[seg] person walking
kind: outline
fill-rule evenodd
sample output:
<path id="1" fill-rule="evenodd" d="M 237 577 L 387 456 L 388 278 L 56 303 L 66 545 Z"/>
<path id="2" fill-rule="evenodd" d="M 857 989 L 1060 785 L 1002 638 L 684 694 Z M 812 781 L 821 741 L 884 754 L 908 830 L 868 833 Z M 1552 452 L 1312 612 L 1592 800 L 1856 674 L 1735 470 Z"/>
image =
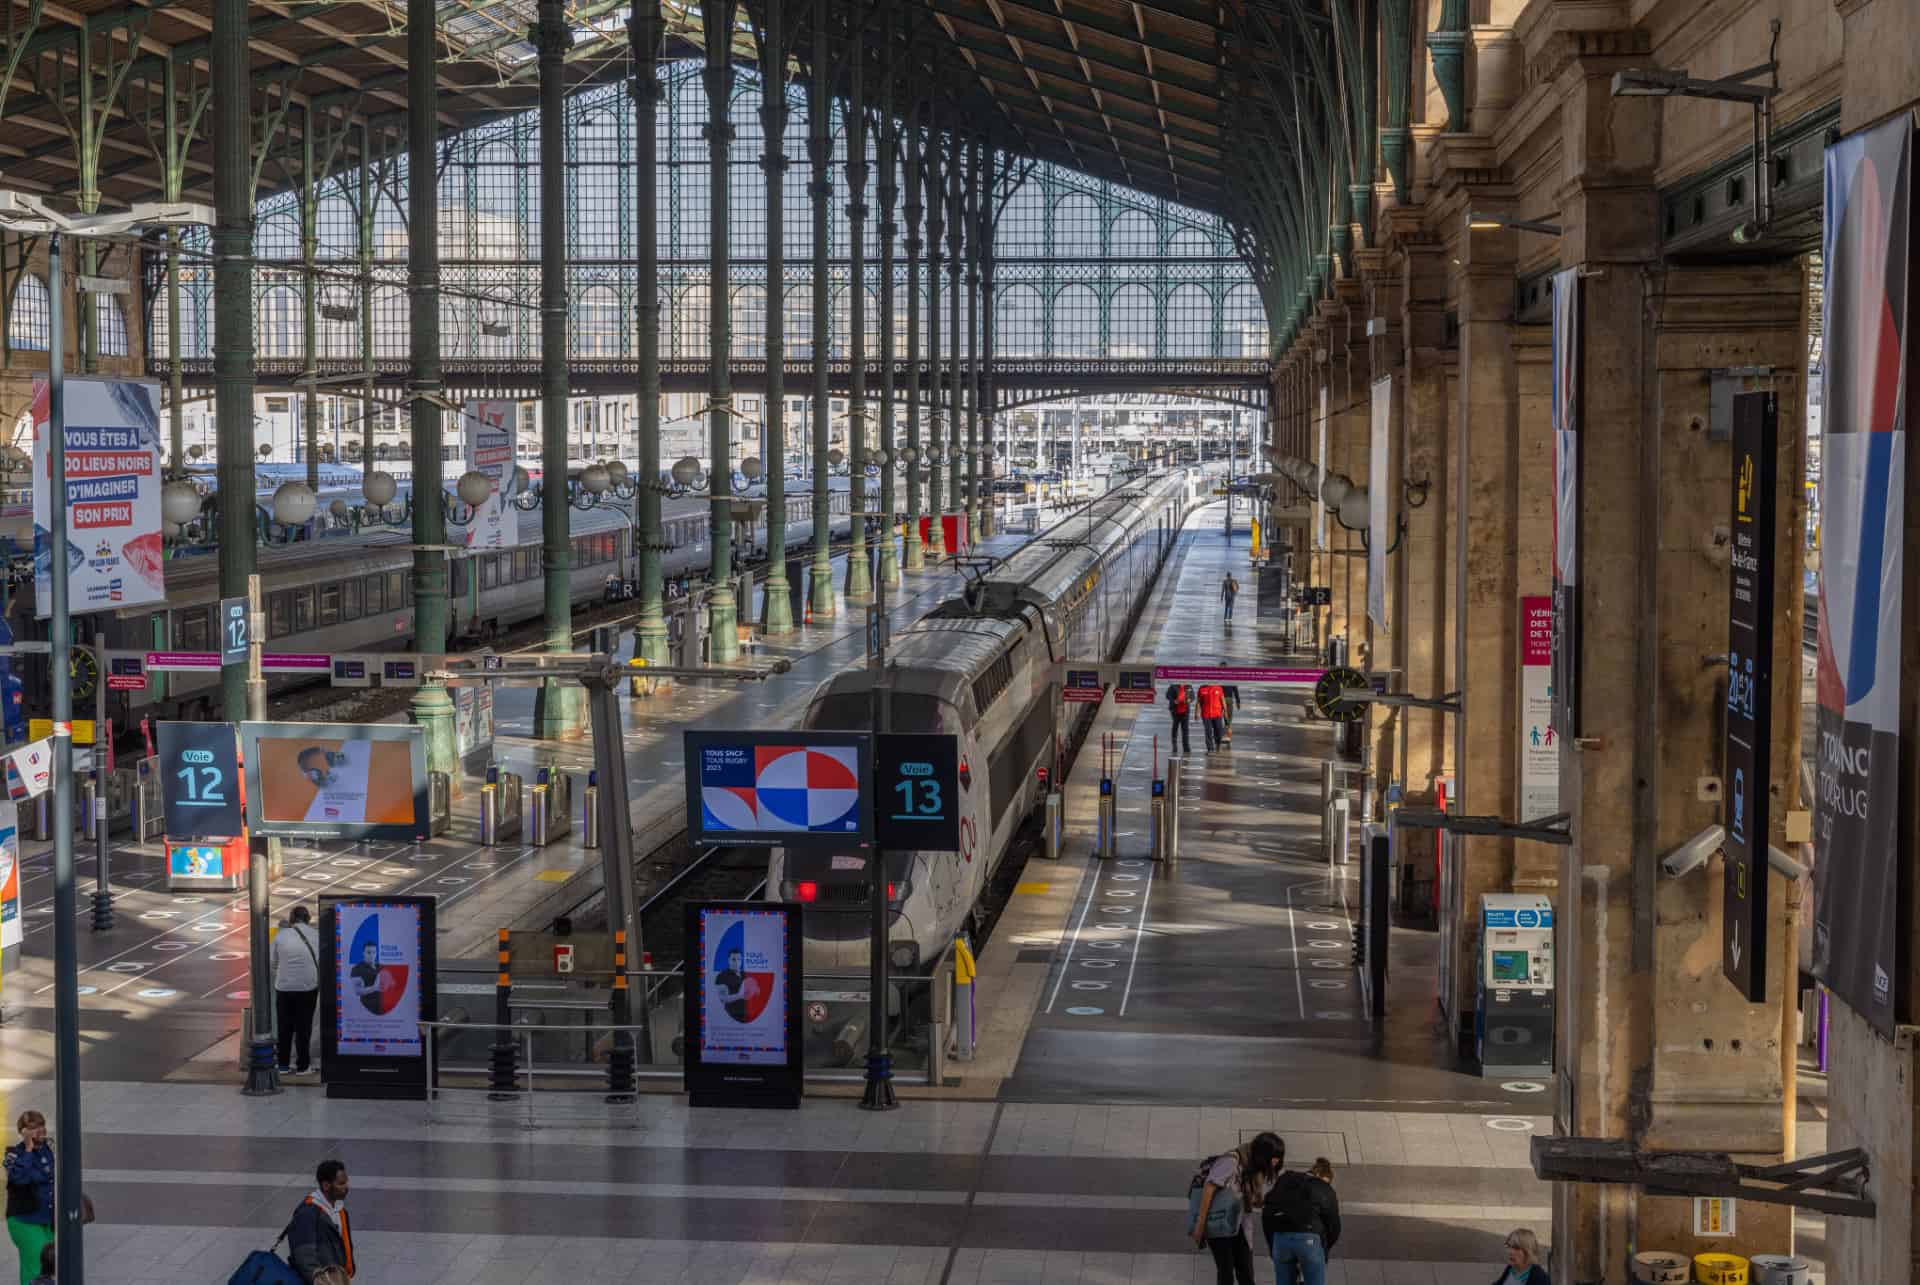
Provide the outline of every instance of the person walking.
<path id="1" fill-rule="evenodd" d="M 1234 711 L 1239 707 L 1241 700 L 1237 685 L 1222 685 L 1223 697 L 1224 733 L 1223 739 L 1226 742 L 1231 742 Z"/>
<path id="2" fill-rule="evenodd" d="M 1505 1243 L 1507 1262 L 1507 1269 L 1492 1285 L 1551 1285 L 1549 1274 L 1539 1262 L 1541 1254 L 1538 1238 L 1531 1229 L 1519 1228 L 1509 1233 Z"/>
<path id="3" fill-rule="evenodd" d="M 30 1285 L 41 1272 L 43 1249 L 54 1241 L 54 1212 L 56 1207 L 54 1155 L 47 1138 L 47 1121 L 42 1113 L 28 1109 L 17 1118 L 16 1126 L 21 1141 L 5 1149 L 4 1160 L 6 1179 L 6 1219 L 9 1236 L 19 1255 L 19 1279 L 22 1285 Z"/>
<path id="4" fill-rule="evenodd" d="M 1262 1214 L 1263 1237 L 1271 1253 L 1277 1285 L 1325 1285 L 1327 1260 L 1342 1231 L 1337 1197 L 1332 1186 L 1332 1166 L 1325 1157 L 1318 1158 L 1307 1172 L 1281 1172 L 1264 1199 Z"/>
<path id="5" fill-rule="evenodd" d="M 277 1062 L 280 1074 L 308 1074 L 311 1070 L 311 1030 L 317 1006 L 320 977 L 317 952 L 317 936 L 307 906 L 295 905 L 286 924 L 275 935 L 271 950 L 278 1027 Z"/>
<path id="6" fill-rule="evenodd" d="M 330 1269 L 336 1269 L 350 1279 L 357 1273 L 346 1203 L 350 1183 L 344 1163 L 334 1158 L 321 1162 L 316 1169 L 317 1188 L 306 1196 L 294 1213 L 286 1233 L 290 1264 L 307 1285 L 316 1285 Z"/>
<path id="7" fill-rule="evenodd" d="M 1239 591 L 1239 586 L 1236 578 L 1229 572 L 1223 579 L 1220 592 L 1224 608 L 1224 620 L 1230 624 L 1233 618 L 1235 600 Z"/>
<path id="8" fill-rule="evenodd" d="M 1165 696 L 1172 722 L 1169 754 L 1177 744 L 1180 753 L 1190 756 L 1191 751 L 1189 727 L 1193 696 L 1192 688 L 1188 684 L 1177 683 L 1168 685 Z"/>
<path id="9" fill-rule="evenodd" d="M 1207 684 L 1200 687 L 1198 695 L 1201 715 L 1204 724 L 1206 748 L 1210 752 L 1218 749 L 1224 740 L 1225 692 L 1218 684 Z"/>
<path id="10" fill-rule="evenodd" d="M 1204 1245 L 1214 1257 L 1217 1285 L 1254 1285 L 1252 1254 L 1254 1213 L 1284 1161 L 1284 1142 L 1274 1133 L 1264 1132 L 1239 1147 L 1203 1161 L 1190 1184 L 1189 1205 L 1192 1216 L 1189 1233 L 1197 1246 Z"/>

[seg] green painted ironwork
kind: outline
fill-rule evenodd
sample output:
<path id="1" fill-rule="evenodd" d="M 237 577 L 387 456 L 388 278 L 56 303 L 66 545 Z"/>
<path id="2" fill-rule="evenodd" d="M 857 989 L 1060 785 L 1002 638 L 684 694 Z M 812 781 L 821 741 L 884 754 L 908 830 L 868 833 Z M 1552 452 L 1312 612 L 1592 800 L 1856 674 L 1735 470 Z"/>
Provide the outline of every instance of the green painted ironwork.
<path id="1" fill-rule="evenodd" d="M 730 113 L 734 75 L 732 39 L 707 39 L 705 78 L 710 114 L 706 129 L 710 157 L 709 176 L 710 259 L 709 352 L 710 548 L 708 607 L 709 630 L 708 659 L 715 663 L 730 663 L 739 653 L 738 610 L 733 586 L 733 522 L 731 493 L 733 469 L 732 417 L 729 264 L 730 207 L 729 203 L 730 155 L 733 132 Z M 735 0 L 704 0 L 703 17 L 709 29 L 732 33 L 736 11 Z"/>
<path id="2" fill-rule="evenodd" d="M 825 352 L 830 333 L 828 257 L 829 253 L 832 141 L 831 104 L 827 94 L 810 94 L 808 101 L 812 254 L 811 293 L 812 315 L 812 478 L 814 526 L 810 594 L 810 610 L 819 621 L 834 617 L 836 606 L 832 583 L 830 548 L 831 521 L 820 518 L 829 512 L 829 450 L 831 405 Z M 833 63 L 828 0 L 814 0 L 812 18 L 813 37 L 811 66 L 817 83 L 824 77 L 830 85 Z"/>
<path id="3" fill-rule="evenodd" d="M 634 163 L 638 200 L 634 203 L 640 268 L 633 301 L 637 316 L 639 369 L 636 443 L 638 491 L 636 501 L 640 591 L 639 618 L 636 625 L 636 656 L 654 665 L 667 663 L 668 633 L 664 612 L 664 581 L 661 556 L 666 544 L 662 518 L 660 419 L 660 349 L 661 329 L 658 176 L 658 119 L 665 92 L 660 79 L 660 56 L 665 28 L 659 0 L 635 0 L 630 30 L 634 71 L 632 94 L 635 102 Z M 770 0 L 775 9 L 783 0 Z"/>
<path id="4" fill-rule="evenodd" d="M 780 91 L 760 94 L 766 201 L 766 228 L 782 230 L 766 236 L 766 278 L 771 285 L 764 297 L 768 381 L 765 405 L 765 450 L 762 462 L 767 480 L 767 571 L 763 600 L 762 625 L 768 635 L 786 634 L 794 628 L 786 552 L 786 401 L 785 212 L 786 138 L 792 101 L 786 89 L 786 63 L 790 48 L 785 26 L 786 0 L 765 0 L 765 26 L 756 29 L 761 84 L 778 86 Z"/>
<path id="5" fill-rule="evenodd" d="M 867 125 L 865 95 L 866 31 L 863 19 L 854 18 L 846 53 L 849 92 L 845 101 L 846 167 L 848 196 L 848 348 L 849 374 L 847 460 L 849 477 L 850 543 L 846 576 L 847 601 L 864 604 L 873 595 L 866 534 L 866 469 L 870 461 L 866 398 L 866 306 L 868 297 L 866 261 L 867 185 L 870 174 L 867 153 Z"/>

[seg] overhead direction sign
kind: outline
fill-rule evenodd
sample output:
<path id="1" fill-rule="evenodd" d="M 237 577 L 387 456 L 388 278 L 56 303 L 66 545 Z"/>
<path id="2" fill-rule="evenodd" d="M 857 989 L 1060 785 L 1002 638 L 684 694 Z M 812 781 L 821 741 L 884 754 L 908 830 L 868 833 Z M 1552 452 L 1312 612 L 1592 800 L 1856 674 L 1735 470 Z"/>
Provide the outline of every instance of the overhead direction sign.
<path id="1" fill-rule="evenodd" d="M 1151 668 L 1121 668 L 1117 672 L 1113 686 L 1112 698 L 1116 704 L 1152 704 L 1156 699 L 1154 673 Z"/>
<path id="2" fill-rule="evenodd" d="M 222 666 L 247 662 L 251 636 L 247 598 L 237 597 L 222 598 L 220 605 L 221 645 L 219 662 Z"/>
<path id="3" fill-rule="evenodd" d="M 228 723 L 164 721 L 157 724 L 158 771 L 166 836 L 175 840 L 228 839 L 241 834 L 245 829 L 240 786 L 240 767 L 234 726 Z"/>
<path id="4" fill-rule="evenodd" d="M 1098 704 L 1104 699 L 1105 687 L 1100 669 L 1068 668 L 1062 684 L 1062 697 L 1066 702 Z"/>

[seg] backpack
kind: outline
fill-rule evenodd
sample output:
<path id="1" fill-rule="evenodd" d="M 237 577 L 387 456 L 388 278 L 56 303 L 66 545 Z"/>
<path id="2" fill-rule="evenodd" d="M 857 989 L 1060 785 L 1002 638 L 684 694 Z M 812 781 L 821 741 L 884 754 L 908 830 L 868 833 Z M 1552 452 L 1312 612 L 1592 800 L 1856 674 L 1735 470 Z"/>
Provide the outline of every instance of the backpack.
<path id="1" fill-rule="evenodd" d="M 276 1252 L 287 1238 L 291 1228 L 290 1224 L 280 1234 L 269 1249 L 252 1251 L 230 1278 L 227 1285 L 304 1285 L 303 1277 Z"/>
<path id="2" fill-rule="evenodd" d="M 1313 1198 L 1312 1179 L 1306 1174 L 1290 1171 L 1281 1174 L 1265 1197 L 1262 1210 L 1264 1238 L 1269 1241 L 1275 1234 L 1305 1234 L 1324 1235 L 1318 1208 Z"/>
<path id="3" fill-rule="evenodd" d="M 1176 716 L 1183 716 L 1188 714 L 1190 710 L 1190 688 L 1184 684 L 1178 684 L 1173 690 L 1173 698 L 1171 704 L 1172 713 Z"/>
<path id="4" fill-rule="evenodd" d="M 1241 1219 L 1241 1200 L 1238 1182 L 1216 1189 L 1213 1201 L 1208 1210 L 1205 1232 L 1207 1239 L 1224 1239 L 1238 1235 Z M 1185 1229 L 1190 1234 L 1197 1218 L 1206 1187 L 1208 1174 L 1221 1155 L 1207 1157 L 1201 1161 L 1190 1182 Z"/>

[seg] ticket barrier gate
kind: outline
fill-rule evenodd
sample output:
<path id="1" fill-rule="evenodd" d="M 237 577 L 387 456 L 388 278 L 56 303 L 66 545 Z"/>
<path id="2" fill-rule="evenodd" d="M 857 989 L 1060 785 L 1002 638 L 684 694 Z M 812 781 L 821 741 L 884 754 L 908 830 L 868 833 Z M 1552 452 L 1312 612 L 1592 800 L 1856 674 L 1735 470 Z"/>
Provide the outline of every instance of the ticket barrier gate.
<path id="1" fill-rule="evenodd" d="M 451 809 L 452 781 L 449 772 L 434 771 L 429 774 L 430 797 L 429 820 L 429 834 L 436 837 L 447 833 L 451 824 Z"/>
<path id="2" fill-rule="evenodd" d="M 157 758 L 150 757 L 139 760 L 131 816 L 133 837 L 137 843 L 160 839 L 164 836 L 164 819 L 160 780 L 157 773 Z"/>
<path id="3" fill-rule="evenodd" d="M 1177 866 L 1180 822 L 1179 801 L 1184 768 L 1184 756 L 1168 757 L 1164 779 L 1153 781 L 1152 818 L 1154 827 L 1152 853 L 1154 859 L 1164 863 L 1169 870 Z"/>
<path id="4" fill-rule="evenodd" d="M 37 841 L 49 841 L 52 837 L 52 792 L 48 791 L 30 800 L 27 822 L 29 836 Z"/>
<path id="5" fill-rule="evenodd" d="M 1100 780 L 1097 813 L 1096 852 L 1099 858 L 1106 860 L 1117 857 L 1117 802 L 1112 779 L 1104 777 Z"/>
<path id="6" fill-rule="evenodd" d="M 523 821 L 523 782 L 518 774 L 494 766 L 488 768 L 481 796 L 480 842 L 486 846 L 494 846 L 520 835 Z"/>
<path id="7" fill-rule="evenodd" d="M 528 800 L 528 842 L 537 847 L 545 846 L 571 833 L 571 777 L 564 772 L 550 767 L 541 767 Z"/>
<path id="8" fill-rule="evenodd" d="M 1167 802 L 1164 779 L 1156 778 L 1151 783 L 1149 825 L 1150 855 L 1154 861 L 1167 862 L 1166 823 Z"/>

